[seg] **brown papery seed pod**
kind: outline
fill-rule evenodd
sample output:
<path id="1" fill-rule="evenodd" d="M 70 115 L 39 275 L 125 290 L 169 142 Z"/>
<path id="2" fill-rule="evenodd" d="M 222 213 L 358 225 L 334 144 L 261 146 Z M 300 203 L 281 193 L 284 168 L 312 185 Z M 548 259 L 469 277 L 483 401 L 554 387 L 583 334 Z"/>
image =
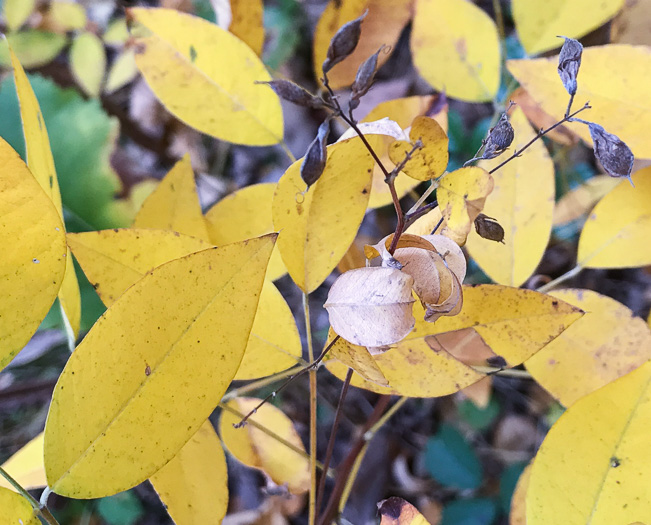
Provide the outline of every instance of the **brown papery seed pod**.
<path id="1" fill-rule="evenodd" d="M 331 40 L 327 53 L 327 57 L 322 66 L 324 76 L 331 70 L 333 66 L 342 61 L 352 53 L 358 44 L 361 33 L 361 22 L 367 16 L 367 11 L 358 18 L 347 23 L 340 28 Z"/>
<path id="2" fill-rule="evenodd" d="M 266 84 L 270 86 L 278 96 L 290 102 L 300 106 L 314 108 L 316 109 L 324 107 L 324 101 L 313 95 L 303 88 L 293 82 L 285 80 L 273 80 L 266 82 L 255 82 L 258 84 Z"/>
<path id="3" fill-rule="evenodd" d="M 509 121 L 507 113 L 503 113 L 500 119 L 494 127 L 489 132 L 486 142 L 485 148 L 481 158 L 486 159 L 491 159 L 497 157 L 502 153 L 510 146 L 514 139 L 514 131 L 512 126 Z"/>
<path id="4" fill-rule="evenodd" d="M 329 124 L 331 120 L 327 119 L 319 127 L 316 137 L 310 145 L 302 163 L 300 173 L 302 178 L 309 188 L 312 185 L 319 179 L 325 169 L 327 158 L 327 141 L 330 129 Z"/>
<path id="5" fill-rule="evenodd" d="M 359 99 L 368 92 L 372 85 L 374 80 L 378 65 L 378 58 L 380 53 L 387 46 L 383 45 L 377 52 L 370 56 L 367 60 L 362 63 L 358 69 L 356 77 L 351 89 L 351 97 L 350 104 L 352 110 L 359 105 Z"/>
<path id="6" fill-rule="evenodd" d="M 558 38 L 564 38 L 565 42 L 562 47 L 559 56 L 558 72 L 564 86 L 570 95 L 575 95 L 577 90 L 577 78 L 580 66 L 583 47 L 579 41 L 562 36 Z"/>
<path id="7" fill-rule="evenodd" d="M 634 155 L 628 146 L 616 136 L 604 130 L 602 126 L 592 123 L 588 123 L 589 129 L 594 145 L 593 147 L 595 155 L 607 173 L 613 177 L 627 177 L 632 185 L 632 181 L 630 177 L 634 161 Z"/>
<path id="8" fill-rule="evenodd" d="M 503 241 L 505 232 L 501 225 L 494 219 L 482 213 L 480 213 L 476 218 L 474 222 L 475 228 L 478 234 L 483 238 L 494 241 L 504 243 Z"/>

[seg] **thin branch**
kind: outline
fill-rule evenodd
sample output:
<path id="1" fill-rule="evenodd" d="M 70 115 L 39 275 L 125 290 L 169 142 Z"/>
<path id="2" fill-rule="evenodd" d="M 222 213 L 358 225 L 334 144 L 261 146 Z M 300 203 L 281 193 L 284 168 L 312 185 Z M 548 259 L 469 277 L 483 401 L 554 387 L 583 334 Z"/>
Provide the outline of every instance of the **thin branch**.
<path id="1" fill-rule="evenodd" d="M 59 525 L 58 521 L 56 520 L 47 507 L 45 503 L 41 504 L 7 472 L 0 466 L 0 475 L 5 478 L 10 485 L 21 495 L 27 499 L 35 512 L 39 513 L 41 517 L 45 520 L 45 522 L 51 525 Z M 46 490 L 50 493 L 49 489 L 47 487 Z"/>
<path id="2" fill-rule="evenodd" d="M 419 218 L 425 215 L 434 209 L 438 206 L 438 201 L 434 201 L 419 208 L 412 213 L 406 215 L 405 220 L 406 228 Z"/>
<path id="3" fill-rule="evenodd" d="M 542 293 L 546 293 L 558 285 L 576 276 L 583 270 L 583 266 L 578 265 L 573 268 L 559 277 L 540 287 L 535 290 Z"/>
<path id="4" fill-rule="evenodd" d="M 316 496 L 317 498 L 317 478 L 316 467 L 317 445 L 317 386 L 316 367 L 309 367 L 309 405 L 310 409 L 309 428 L 310 460 L 309 459 L 310 475 L 309 508 L 308 513 L 308 519 L 309 525 L 315 525 L 317 517 Z M 308 351 L 308 358 L 310 362 L 314 362 L 314 352 L 312 336 L 308 293 L 304 291 L 303 298 L 303 304 L 306 329 L 306 335 Z M 321 355 L 326 354 L 324 349 Z"/>
<path id="5" fill-rule="evenodd" d="M 492 367 L 474 366 L 473 369 L 478 372 L 488 375 L 497 375 L 503 377 L 511 377 L 525 379 L 532 379 L 531 375 L 527 370 L 496 368 Z"/>
<path id="6" fill-rule="evenodd" d="M 285 378 L 290 377 L 300 372 L 307 364 L 301 359 L 306 364 L 297 366 L 270 376 L 259 379 L 238 388 L 232 390 L 223 396 L 222 401 L 227 401 L 234 398 L 239 397 L 245 394 L 265 387 L 270 384 Z"/>

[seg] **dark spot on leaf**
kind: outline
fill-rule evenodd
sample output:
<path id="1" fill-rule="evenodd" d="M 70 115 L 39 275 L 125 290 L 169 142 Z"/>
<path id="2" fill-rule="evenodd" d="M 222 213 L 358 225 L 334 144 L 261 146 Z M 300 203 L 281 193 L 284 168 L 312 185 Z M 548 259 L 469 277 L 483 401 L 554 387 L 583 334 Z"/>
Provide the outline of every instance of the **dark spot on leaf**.
<path id="1" fill-rule="evenodd" d="M 620 460 L 616 457 L 614 456 L 610 458 L 610 465 L 612 468 L 616 468 L 620 466 L 621 464 Z"/>
<path id="2" fill-rule="evenodd" d="M 145 370 L 145 375 L 148 376 L 151 374 L 151 369 L 149 365 L 146 365 Z"/>
<path id="3" fill-rule="evenodd" d="M 52 190 L 53 187 L 53 177 L 51 174 L 49 177 L 49 185 Z"/>
<path id="4" fill-rule="evenodd" d="M 396 497 L 392 497 L 378 503 L 378 509 L 381 515 L 386 516 L 392 519 L 397 520 L 400 516 L 400 515 L 404 502 L 401 498 Z"/>
<path id="5" fill-rule="evenodd" d="M 368 193 L 368 189 L 364 188 L 362 191 L 362 195 L 363 193 L 364 195 Z"/>
<path id="6" fill-rule="evenodd" d="M 197 53 L 196 50 L 193 45 L 191 45 L 189 51 L 191 62 L 194 63 L 197 57 Z"/>
<path id="7" fill-rule="evenodd" d="M 555 301 L 552 301 L 552 306 L 556 308 L 558 307 L 559 303 L 557 300 L 553 300 Z"/>
<path id="8" fill-rule="evenodd" d="M 507 361 L 501 356 L 497 355 L 495 356 L 489 357 L 486 361 L 489 366 L 499 368 L 503 368 L 507 366 Z"/>

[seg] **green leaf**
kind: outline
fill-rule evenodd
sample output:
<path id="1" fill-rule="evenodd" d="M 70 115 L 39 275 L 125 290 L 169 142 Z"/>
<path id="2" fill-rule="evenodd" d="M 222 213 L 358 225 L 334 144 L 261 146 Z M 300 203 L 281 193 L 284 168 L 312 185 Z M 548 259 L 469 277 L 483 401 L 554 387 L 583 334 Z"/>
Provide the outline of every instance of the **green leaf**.
<path id="1" fill-rule="evenodd" d="M 463 419 L 473 428 L 477 430 L 482 431 L 491 426 L 493 422 L 500 412 L 500 403 L 492 396 L 488 404 L 485 408 L 479 408 L 470 400 L 465 400 L 459 404 L 458 408 L 459 416 Z"/>
<path id="2" fill-rule="evenodd" d="M 145 513 L 143 506 L 133 491 L 125 492 L 109 497 L 103 498 L 97 502 L 97 511 L 104 520 L 110 525 L 134 525 Z"/>
<path id="3" fill-rule="evenodd" d="M 440 525 L 491 525 L 495 520 L 497 513 L 497 505 L 494 500 L 485 498 L 476 498 L 478 499 L 461 500 L 453 501 L 444 507 Z"/>
<path id="4" fill-rule="evenodd" d="M 507 467 L 502 473 L 500 478 L 499 495 L 500 503 L 502 511 L 507 514 L 510 512 L 511 504 L 511 500 L 518 481 L 527 464 L 526 462 L 518 462 Z"/>
<path id="5" fill-rule="evenodd" d="M 482 468 L 473 448 L 466 442 L 462 434 L 450 425 L 443 424 L 436 435 L 428 440 L 425 450 L 425 466 L 434 479 L 443 485 L 461 489 L 477 489 L 482 483 Z"/>

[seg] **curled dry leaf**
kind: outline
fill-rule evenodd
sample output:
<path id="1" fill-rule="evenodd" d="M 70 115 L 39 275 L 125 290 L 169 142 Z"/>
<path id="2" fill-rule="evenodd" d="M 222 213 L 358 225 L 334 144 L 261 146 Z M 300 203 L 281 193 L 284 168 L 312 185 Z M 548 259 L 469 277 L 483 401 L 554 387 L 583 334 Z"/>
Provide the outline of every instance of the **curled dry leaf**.
<path id="1" fill-rule="evenodd" d="M 603 127 L 597 124 L 588 123 L 590 134 L 593 140 L 593 147 L 595 155 L 607 173 L 613 177 L 622 177 L 627 178 L 632 186 L 631 173 L 634 161 L 634 155 L 628 146 L 620 139 L 617 136 L 605 131 Z"/>
<path id="2" fill-rule="evenodd" d="M 393 268 L 376 268 L 355 269 L 341 275 L 332 286 L 324 306 L 328 312 L 331 325 L 337 334 L 353 344 L 375 347 L 389 345 L 400 341 L 413 329 L 415 321 L 412 312 L 413 299 L 411 292 L 413 281 L 411 276 Z"/>
<path id="3" fill-rule="evenodd" d="M 577 77 L 581 63 L 581 59 L 583 48 L 582 44 L 578 41 L 574 39 L 566 37 L 560 37 L 565 39 L 559 55 L 558 72 L 564 87 L 570 95 L 575 95 L 577 90 Z"/>
<path id="4" fill-rule="evenodd" d="M 389 155 L 392 162 L 397 165 L 404 161 L 407 155 L 412 149 L 418 140 L 423 144 L 422 148 L 414 152 L 402 171 L 410 177 L 424 181 L 433 179 L 441 175 L 447 166 L 449 157 L 448 150 L 448 138 L 444 130 L 436 120 L 425 116 L 419 116 L 413 121 L 409 135 L 411 143 L 404 141 L 397 141 L 390 146 Z"/>

